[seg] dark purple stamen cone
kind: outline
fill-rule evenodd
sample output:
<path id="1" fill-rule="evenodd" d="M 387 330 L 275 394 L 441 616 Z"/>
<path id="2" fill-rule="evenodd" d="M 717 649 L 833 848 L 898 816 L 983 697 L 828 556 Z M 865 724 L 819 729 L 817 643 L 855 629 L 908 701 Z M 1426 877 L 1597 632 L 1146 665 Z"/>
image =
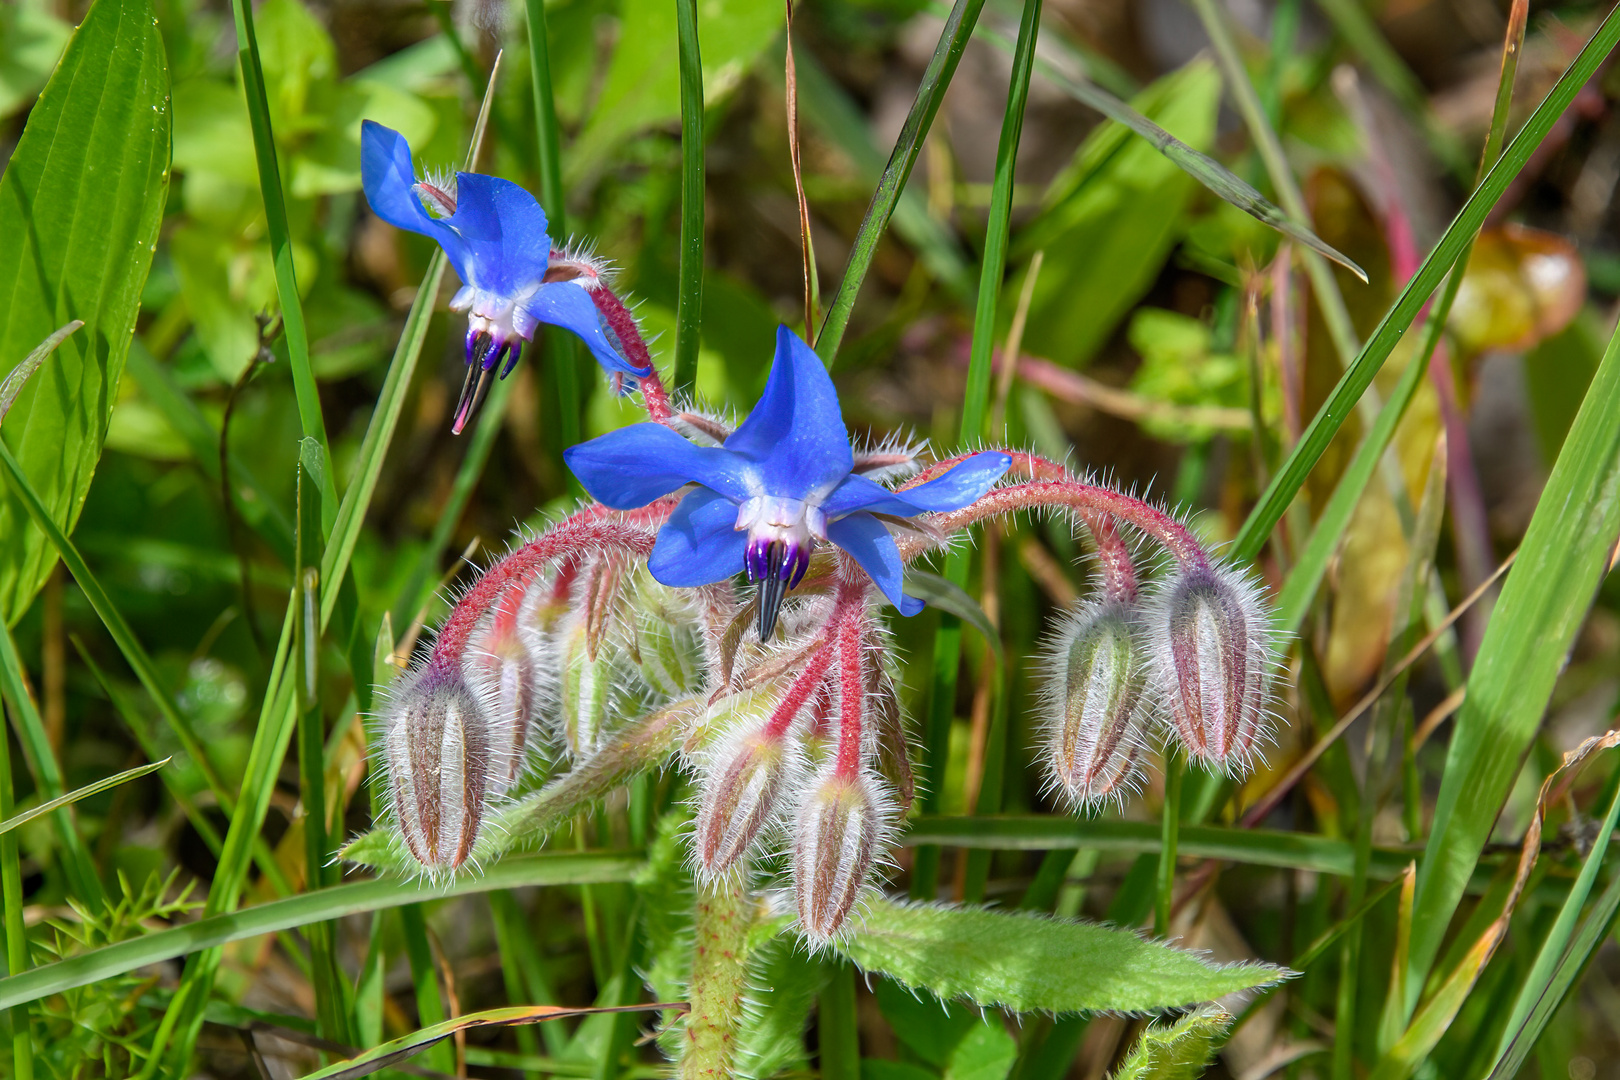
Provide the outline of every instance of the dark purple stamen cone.
<path id="1" fill-rule="evenodd" d="M 431 666 L 396 692 L 383 719 L 382 742 L 394 808 L 402 835 L 411 854 L 429 871 L 454 870 L 468 858 L 478 835 L 487 795 L 489 754 L 487 721 L 459 672 Z"/>
<path id="2" fill-rule="evenodd" d="M 1232 571 L 1203 566 L 1177 575 L 1155 599 L 1148 631 L 1152 645 L 1153 680 L 1168 706 L 1175 729 L 1190 756 L 1223 771 L 1246 773 L 1255 744 L 1264 736 L 1272 662 L 1269 629 L 1255 588 Z"/>
<path id="3" fill-rule="evenodd" d="M 776 541 L 751 543 L 745 551 L 745 567 L 749 580 L 758 582 L 757 596 L 758 608 L 757 630 L 760 641 L 768 641 L 774 631 L 785 595 L 802 580 L 809 564 L 810 552 L 806 546 Z"/>
<path id="4" fill-rule="evenodd" d="M 1052 644 L 1056 646 L 1048 660 L 1046 764 L 1067 798 L 1078 807 L 1122 795 L 1134 778 L 1148 714 L 1147 664 L 1132 624 L 1131 611 L 1120 601 L 1105 601 L 1085 606 L 1070 617 Z"/>

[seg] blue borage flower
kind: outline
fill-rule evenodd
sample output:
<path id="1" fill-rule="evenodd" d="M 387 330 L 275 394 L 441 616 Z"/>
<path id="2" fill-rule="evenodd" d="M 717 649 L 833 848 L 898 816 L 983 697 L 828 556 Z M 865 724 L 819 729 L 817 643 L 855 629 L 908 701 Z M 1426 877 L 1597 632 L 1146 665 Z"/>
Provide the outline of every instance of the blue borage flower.
<path id="1" fill-rule="evenodd" d="M 697 447 L 661 423 L 639 423 L 565 450 L 565 461 L 592 496 L 613 509 L 633 509 L 695 482 L 660 531 L 648 565 L 656 580 L 673 587 L 694 587 L 720 581 L 742 570 L 760 585 L 758 618 L 761 639 L 771 636 L 783 596 L 802 579 L 817 541 L 830 541 L 853 557 L 903 615 L 917 614 L 924 603 L 902 593 L 903 567 L 897 546 L 878 515 L 901 517 L 960 508 L 982 496 L 1012 464 L 1006 453 L 984 452 L 971 456 L 936 479 L 905 491 L 892 491 L 854 471 L 854 460 L 836 392 L 820 359 L 786 327 L 780 327 L 774 362 L 763 396 L 748 418 L 718 447 Z"/>
<path id="2" fill-rule="evenodd" d="M 518 362 L 522 341 L 531 340 L 537 324 L 562 326 L 580 336 L 606 371 L 647 378 L 652 368 L 635 366 L 615 344 L 592 293 L 602 287 L 595 264 L 586 259 L 554 259 L 545 213 L 528 191 L 510 181 L 476 173 L 456 172 L 453 183 L 417 179 L 409 144 L 399 133 L 368 119 L 362 126 L 362 175 L 365 194 L 375 214 L 393 225 L 437 240 L 464 284 L 449 307 L 468 312 L 467 352 L 468 372 L 455 413 L 454 429 L 458 434 L 487 392 L 494 371 L 504 357 L 503 379 Z"/>

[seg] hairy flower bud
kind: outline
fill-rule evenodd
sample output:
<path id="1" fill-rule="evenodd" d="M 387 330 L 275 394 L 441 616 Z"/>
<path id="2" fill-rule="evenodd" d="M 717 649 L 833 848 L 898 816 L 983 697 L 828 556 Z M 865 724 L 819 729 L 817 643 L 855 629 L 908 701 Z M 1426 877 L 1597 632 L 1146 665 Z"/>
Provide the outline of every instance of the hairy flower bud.
<path id="1" fill-rule="evenodd" d="M 752 725 L 725 742 L 713 758 L 702 781 L 695 830 L 695 851 L 700 872 L 710 878 L 725 872 L 747 853 L 777 810 L 786 780 L 799 771 L 785 733 L 773 735 L 765 724 Z"/>
<path id="2" fill-rule="evenodd" d="M 1046 660 L 1047 680 L 1045 695 L 1048 716 L 1044 754 L 1047 767 L 1069 801 L 1078 807 L 1121 795 L 1133 782 L 1149 713 L 1145 656 L 1132 627 L 1130 610 L 1119 600 L 1089 602 L 1070 615 L 1051 643 L 1052 649 Z"/>
<path id="3" fill-rule="evenodd" d="M 489 782 L 491 796 L 503 794 L 517 782 L 527 764 L 531 733 L 538 718 L 539 689 L 533 659 L 520 642 L 514 628 L 492 630 L 470 648 L 464 667 L 466 678 L 481 704 L 489 722 L 490 745 Z"/>
<path id="4" fill-rule="evenodd" d="M 813 943 L 825 943 L 837 933 L 865 885 L 875 856 L 883 849 L 890 814 L 880 784 L 863 772 L 852 777 L 838 775 L 836 771 L 823 775 L 807 795 L 799 812 L 792 850 L 792 863 L 801 928 Z"/>
<path id="5" fill-rule="evenodd" d="M 592 657 L 586 619 L 575 614 L 569 618 L 559 632 L 558 654 L 560 687 L 559 720 L 566 749 L 574 757 L 585 757 L 594 752 L 610 729 L 615 715 L 614 700 L 622 666 L 610 649 Z"/>
<path id="6" fill-rule="evenodd" d="M 629 634 L 632 657 L 648 686 L 659 701 L 666 701 L 694 692 L 701 683 L 705 672 L 701 624 L 690 595 L 658 583 L 643 567 L 637 572 L 632 593 L 634 616 Z"/>
<path id="7" fill-rule="evenodd" d="M 1149 627 L 1152 679 L 1169 708 L 1174 727 L 1190 756 L 1225 771 L 1246 772 L 1256 743 L 1266 737 L 1269 692 L 1274 662 L 1270 626 L 1257 587 L 1229 568 L 1205 567 L 1181 572 L 1157 592 L 1150 605 Z"/>
<path id="8" fill-rule="evenodd" d="M 408 850 L 429 872 L 451 871 L 468 859 L 478 835 L 490 787 L 489 721 L 457 669 L 430 665 L 393 691 L 382 719 L 381 742 L 396 820 Z"/>

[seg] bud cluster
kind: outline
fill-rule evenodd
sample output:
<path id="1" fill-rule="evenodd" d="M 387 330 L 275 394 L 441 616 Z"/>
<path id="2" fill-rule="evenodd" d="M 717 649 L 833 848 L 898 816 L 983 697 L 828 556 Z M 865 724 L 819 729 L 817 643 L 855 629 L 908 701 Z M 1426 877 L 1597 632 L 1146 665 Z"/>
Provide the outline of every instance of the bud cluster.
<path id="1" fill-rule="evenodd" d="M 430 873 L 453 871 L 469 859 L 489 809 L 539 770 L 548 742 L 573 759 L 590 756 L 623 720 L 697 689 L 704 677 L 703 641 L 694 604 L 683 594 L 652 582 L 644 564 L 653 531 L 633 514 L 609 514 L 593 507 L 551 528 L 491 567 L 457 604 L 428 657 L 395 685 L 379 718 L 377 744 L 390 790 L 390 807 L 408 851 Z"/>
<path id="2" fill-rule="evenodd" d="M 1258 587 L 1239 571 L 1214 561 L 1179 524 L 1151 509 L 1126 522 L 1141 529 L 1144 521 L 1173 533 L 1165 544 L 1175 558 L 1173 569 L 1139 597 L 1135 561 L 1111 513 L 1083 515 L 1097 546 L 1102 594 L 1071 611 L 1048 644 L 1044 760 L 1053 785 L 1076 809 L 1119 799 L 1139 784 L 1141 754 L 1157 727 L 1179 740 L 1189 759 L 1218 772 L 1241 776 L 1249 770 L 1257 745 L 1267 740 L 1268 706 L 1276 661 L 1268 613 Z"/>
<path id="3" fill-rule="evenodd" d="M 837 934 L 888 846 L 897 802 L 910 802 L 910 768 L 894 683 L 884 665 L 886 643 L 873 609 L 870 585 L 847 560 L 842 560 L 832 598 L 817 598 L 790 606 L 781 615 L 781 643 L 755 645 L 738 669 L 740 684 L 762 674 L 776 690 L 766 710 L 734 717 L 727 733 L 694 756 L 699 779 L 693 854 L 698 874 L 707 879 L 746 870 L 751 861 L 786 843 L 802 929 L 812 943 L 823 944 Z"/>

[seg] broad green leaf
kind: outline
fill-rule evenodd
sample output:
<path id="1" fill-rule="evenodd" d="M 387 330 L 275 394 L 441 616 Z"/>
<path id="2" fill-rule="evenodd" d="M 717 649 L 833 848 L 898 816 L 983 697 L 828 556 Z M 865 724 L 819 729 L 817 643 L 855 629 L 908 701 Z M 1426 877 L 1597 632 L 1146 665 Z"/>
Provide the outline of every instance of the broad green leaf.
<path id="1" fill-rule="evenodd" d="M 1170 250 L 1180 236 L 1182 211 L 1198 184 L 1149 143 L 1132 137 L 1126 127 L 1110 121 L 1097 129 L 1083 142 L 1069 168 L 1053 183 L 1046 207 L 1016 238 L 1015 252 L 1026 256 L 1042 248 L 1047 254 L 1033 293 L 1024 341 L 1026 350 L 1072 366 L 1085 363 L 1156 278 Z M 1208 150 L 1214 137 L 1220 82 L 1212 63 L 1199 59 L 1150 86 L 1132 101 L 1133 107 L 1195 149 Z M 1022 275 L 1007 283 L 1011 291 L 1022 288 Z M 1018 292 L 1010 291 L 1006 307 L 1011 311 Z"/>
<path id="2" fill-rule="evenodd" d="M 232 942 L 350 915 L 431 900 L 525 886 L 622 882 L 632 880 L 644 863 L 637 857 L 616 852 L 537 854 L 510 859 L 480 875 L 442 883 L 425 880 L 378 879 L 330 887 L 220 915 L 93 950 L 0 981 L 0 1008 L 9 1007 L 150 965 Z"/>
<path id="3" fill-rule="evenodd" d="M 905 592 L 972 625 L 999 658 L 1002 654 L 1002 639 L 980 604 L 962 588 L 943 576 L 909 566 L 904 575 Z"/>
<path id="4" fill-rule="evenodd" d="M 8 371 L 57 328 L 76 318 L 85 328 L 62 343 L 51 363 L 23 389 L 3 428 L 4 436 L 55 521 L 70 530 L 84 502 L 109 422 L 166 198 L 170 123 L 167 67 L 150 0 L 96 0 L 34 108 L 0 183 L 0 370 Z M 13 623 L 27 607 L 56 559 L 52 549 L 13 493 L 0 502 L 0 618 Z"/>
<path id="5" fill-rule="evenodd" d="M 1195 954 L 1144 938 L 1132 930 L 1024 913 L 875 901 L 871 902 L 837 950 L 864 971 L 887 976 L 945 999 L 964 998 L 981 1006 L 1056 1012 L 1156 1010 L 1209 1001 L 1231 992 L 1269 985 L 1290 976 L 1286 969 L 1256 962 L 1214 966 Z"/>
<path id="6" fill-rule="evenodd" d="M 571 184 L 593 172 L 610 151 L 624 139 L 648 127 L 673 121 L 680 115 L 680 98 L 675 5 L 667 0 L 625 0 L 620 16 L 621 32 L 597 102 L 567 160 L 565 182 Z M 768 0 L 708 0 L 698 6 L 698 34 L 701 44 L 704 99 L 710 106 L 730 92 L 780 30 L 784 9 Z"/>
<path id="7" fill-rule="evenodd" d="M 1172 1025 L 1153 1024 L 1145 1030 L 1112 1080 L 1196 1080 L 1212 1060 L 1233 1018 L 1221 1009 L 1192 1012 Z"/>
<path id="8" fill-rule="evenodd" d="M 1620 529 L 1620 426 L 1613 421 L 1620 409 L 1620 337 L 1612 338 L 1540 499 L 1479 650 L 1452 737 L 1429 840 L 1419 870 L 1414 911 L 1406 1009 L 1410 1013 L 1464 889 L 1545 712 L 1557 678 L 1590 607 Z"/>

